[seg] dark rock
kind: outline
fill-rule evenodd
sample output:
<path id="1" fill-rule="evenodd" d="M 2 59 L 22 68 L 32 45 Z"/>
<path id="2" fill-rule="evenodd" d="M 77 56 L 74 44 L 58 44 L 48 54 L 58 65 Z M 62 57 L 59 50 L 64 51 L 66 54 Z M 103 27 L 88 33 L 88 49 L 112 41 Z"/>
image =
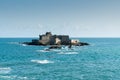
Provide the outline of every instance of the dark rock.
<path id="1" fill-rule="evenodd" d="M 53 45 L 48 48 L 50 49 L 61 49 L 61 46 L 57 45 Z"/>
<path id="2" fill-rule="evenodd" d="M 89 44 L 85 42 L 81 42 L 78 44 L 74 46 L 82 46 L 89 45 Z"/>

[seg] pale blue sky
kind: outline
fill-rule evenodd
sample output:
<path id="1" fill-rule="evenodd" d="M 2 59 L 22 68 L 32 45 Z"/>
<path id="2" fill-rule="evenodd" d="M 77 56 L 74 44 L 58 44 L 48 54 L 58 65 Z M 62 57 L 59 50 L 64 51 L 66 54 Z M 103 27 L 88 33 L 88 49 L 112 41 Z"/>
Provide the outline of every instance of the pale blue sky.
<path id="1" fill-rule="evenodd" d="M 72 37 L 120 37 L 120 0 L 0 0 L 0 37 L 38 37 L 39 34 L 42 34 L 46 32 L 46 31 L 50 31 L 54 34 L 67 34 L 71 36 Z"/>

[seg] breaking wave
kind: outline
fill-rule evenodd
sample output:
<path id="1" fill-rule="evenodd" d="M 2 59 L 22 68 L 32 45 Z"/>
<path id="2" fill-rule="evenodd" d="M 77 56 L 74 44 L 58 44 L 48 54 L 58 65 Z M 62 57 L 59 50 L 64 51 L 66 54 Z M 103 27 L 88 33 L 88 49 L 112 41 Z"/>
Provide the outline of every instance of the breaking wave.
<path id="1" fill-rule="evenodd" d="M 53 61 L 45 60 L 31 60 L 31 62 L 33 62 L 43 64 L 54 63 Z"/>
<path id="2" fill-rule="evenodd" d="M 0 76 L 0 79 L 5 79 L 9 80 L 7 79 L 12 80 L 10 79 L 14 80 L 12 79 L 23 80 L 28 80 L 28 78 L 26 77 L 14 76 Z"/>
<path id="3" fill-rule="evenodd" d="M 48 52 L 50 51 L 44 50 L 36 50 L 36 52 Z"/>
<path id="4" fill-rule="evenodd" d="M 26 46 L 28 45 L 17 42 L 8 42 L 8 44 L 12 44 L 24 46 Z"/>
<path id="5" fill-rule="evenodd" d="M 78 54 L 78 52 L 60 52 L 57 54 Z"/>
<path id="6" fill-rule="evenodd" d="M 28 46 L 25 44 L 20 44 L 23 46 Z"/>
<path id="7" fill-rule="evenodd" d="M 5 67 L 7 68 L 0 68 L 0 74 L 5 74 L 9 73 L 12 69 L 9 67 Z"/>

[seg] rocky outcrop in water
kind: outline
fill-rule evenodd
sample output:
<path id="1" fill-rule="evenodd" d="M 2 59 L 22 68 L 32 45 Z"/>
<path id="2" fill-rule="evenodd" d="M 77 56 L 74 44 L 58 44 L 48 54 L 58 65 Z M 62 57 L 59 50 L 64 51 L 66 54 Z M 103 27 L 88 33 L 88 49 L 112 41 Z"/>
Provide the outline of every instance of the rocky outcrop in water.
<path id="1" fill-rule="evenodd" d="M 70 45 L 69 47 L 73 46 L 72 45 L 77 46 L 81 46 L 88 45 L 90 44 L 83 42 L 78 41 L 80 40 L 72 40 L 74 39 L 71 40 L 68 35 L 52 35 L 51 32 L 46 32 L 46 34 L 40 35 L 39 34 L 39 39 L 33 39 L 32 42 L 23 42 L 23 44 L 32 45 L 44 45 L 42 46 L 51 45 L 59 45 L 57 46 L 62 45 Z"/>

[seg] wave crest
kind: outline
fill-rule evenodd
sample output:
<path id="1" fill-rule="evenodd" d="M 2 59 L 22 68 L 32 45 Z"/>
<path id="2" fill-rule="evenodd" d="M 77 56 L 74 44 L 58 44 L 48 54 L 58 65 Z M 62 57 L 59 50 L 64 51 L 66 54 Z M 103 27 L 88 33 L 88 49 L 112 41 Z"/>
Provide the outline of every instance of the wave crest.
<path id="1" fill-rule="evenodd" d="M 15 80 L 17 79 L 18 80 L 30 80 L 26 77 L 22 77 L 14 75 L 12 76 L 8 76 L 4 75 L 2 76 L 1 74 L 0 78 L 9 80 L 13 79 L 12 80 L 14 79 Z"/>
<path id="2" fill-rule="evenodd" d="M 9 67 L 5 67 L 7 68 L 0 68 L 0 74 L 6 74 L 10 72 L 11 70 L 11 68 Z"/>
<path id="3" fill-rule="evenodd" d="M 60 52 L 57 54 L 78 54 L 78 52 Z"/>
<path id="4" fill-rule="evenodd" d="M 43 64 L 54 63 L 53 61 L 45 60 L 31 60 L 31 62 L 33 62 Z"/>

